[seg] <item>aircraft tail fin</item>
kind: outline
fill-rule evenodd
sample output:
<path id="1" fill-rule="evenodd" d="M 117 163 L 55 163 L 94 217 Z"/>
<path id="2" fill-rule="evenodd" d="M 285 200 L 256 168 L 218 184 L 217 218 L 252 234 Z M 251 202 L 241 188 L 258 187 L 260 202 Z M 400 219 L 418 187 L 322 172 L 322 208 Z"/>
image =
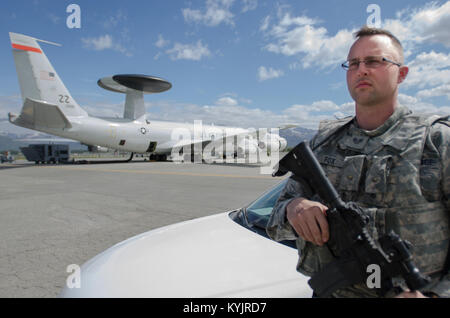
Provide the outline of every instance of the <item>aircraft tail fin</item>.
<path id="1" fill-rule="evenodd" d="M 9 121 L 14 124 L 26 128 L 40 130 L 48 128 L 55 129 L 67 129 L 72 127 L 70 122 L 58 106 L 41 101 L 26 98 L 20 115 L 18 116 L 9 113 Z"/>
<path id="2" fill-rule="evenodd" d="M 41 40 L 25 35 L 9 32 L 13 53 L 22 96 L 24 103 L 24 110 L 27 103 L 27 99 L 50 104 L 57 107 L 64 116 L 88 116 L 88 114 L 76 103 L 63 83 L 39 45 L 38 42 L 48 43 L 54 45 L 60 45 L 47 41 Z M 44 109 L 42 107 L 35 110 Z"/>

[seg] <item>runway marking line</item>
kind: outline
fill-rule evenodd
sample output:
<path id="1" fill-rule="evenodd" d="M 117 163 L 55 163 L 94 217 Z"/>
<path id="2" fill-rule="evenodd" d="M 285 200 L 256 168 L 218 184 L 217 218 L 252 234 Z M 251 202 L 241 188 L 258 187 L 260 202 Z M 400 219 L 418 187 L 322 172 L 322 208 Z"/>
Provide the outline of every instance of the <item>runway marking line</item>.
<path id="1" fill-rule="evenodd" d="M 178 172 L 152 171 L 148 170 L 132 170 L 110 169 L 99 169 L 93 170 L 95 169 L 85 168 L 79 167 L 75 168 L 64 166 L 44 166 L 40 168 L 47 168 L 73 170 L 94 171 L 105 172 L 128 173 L 150 174 L 167 175 L 191 176 L 204 177 L 224 177 L 233 178 L 266 179 L 282 179 L 282 177 L 274 177 L 266 175 L 262 176 L 245 176 L 241 175 L 221 174 L 200 173 Z"/>

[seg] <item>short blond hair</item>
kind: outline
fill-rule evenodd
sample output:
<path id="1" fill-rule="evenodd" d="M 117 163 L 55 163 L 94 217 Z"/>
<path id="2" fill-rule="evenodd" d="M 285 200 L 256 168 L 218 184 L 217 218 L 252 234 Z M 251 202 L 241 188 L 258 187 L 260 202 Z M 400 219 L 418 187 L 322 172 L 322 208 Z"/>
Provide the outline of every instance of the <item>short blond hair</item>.
<path id="1" fill-rule="evenodd" d="M 402 65 L 404 61 L 403 47 L 401 43 L 398 38 L 391 33 L 391 32 L 384 29 L 372 27 L 366 25 L 354 33 L 355 38 L 359 39 L 359 38 L 367 36 L 380 35 L 384 35 L 389 37 L 394 45 L 395 46 L 396 46 L 400 55 Z"/>

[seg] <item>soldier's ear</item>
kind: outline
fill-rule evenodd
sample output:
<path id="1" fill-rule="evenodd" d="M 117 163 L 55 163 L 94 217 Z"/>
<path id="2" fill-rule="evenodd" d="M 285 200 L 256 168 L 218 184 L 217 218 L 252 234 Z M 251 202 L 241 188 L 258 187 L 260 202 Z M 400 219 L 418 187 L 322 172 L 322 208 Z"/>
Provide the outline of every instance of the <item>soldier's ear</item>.
<path id="1" fill-rule="evenodd" d="M 400 66 L 399 69 L 398 82 L 399 84 L 403 82 L 406 78 L 409 71 L 409 68 L 406 66 Z"/>

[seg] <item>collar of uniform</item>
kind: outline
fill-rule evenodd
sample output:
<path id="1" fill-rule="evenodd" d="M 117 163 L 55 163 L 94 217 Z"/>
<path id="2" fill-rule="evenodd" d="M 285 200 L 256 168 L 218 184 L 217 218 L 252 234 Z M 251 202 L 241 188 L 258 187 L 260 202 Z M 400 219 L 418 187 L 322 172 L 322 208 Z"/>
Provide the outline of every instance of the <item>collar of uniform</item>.
<path id="1" fill-rule="evenodd" d="M 338 142 L 341 149 L 350 149 L 358 151 L 365 149 L 370 152 L 370 149 L 366 148 L 370 138 L 381 136 L 382 139 L 382 144 L 389 144 L 395 148 L 401 150 L 406 144 L 408 140 L 407 138 L 392 138 L 392 136 L 387 136 L 384 138 L 383 134 L 392 128 L 393 130 L 401 118 L 412 112 L 410 110 L 403 106 L 398 105 L 395 109 L 394 113 L 379 127 L 370 131 L 359 128 L 357 124 L 356 118 L 353 119 L 345 136 Z M 371 145 L 375 147 L 380 147 L 375 145 Z"/>
<path id="2" fill-rule="evenodd" d="M 355 117 L 354 124 L 354 129 L 359 132 L 358 133 L 362 135 L 366 135 L 372 137 L 381 135 L 391 128 L 394 124 L 398 122 L 399 118 L 400 118 L 407 115 L 411 113 L 411 111 L 407 108 L 401 105 L 397 105 L 395 109 L 393 114 L 380 126 L 377 128 L 373 130 L 365 130 L 358 127 L 357 122 Z"/>

